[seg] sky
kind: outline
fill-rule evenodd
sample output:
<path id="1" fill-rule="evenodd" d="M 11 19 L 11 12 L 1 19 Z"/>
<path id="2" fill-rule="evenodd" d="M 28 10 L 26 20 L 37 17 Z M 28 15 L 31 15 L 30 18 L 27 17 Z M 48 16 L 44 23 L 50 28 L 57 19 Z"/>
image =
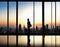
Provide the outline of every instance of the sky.
<path id="1" fill-rule="evenodd" d="M 3 26 L 7 24 L 7 6 L 6 2 L 0 2 L 0 26 L 2 26 L 3 24 Z"/>
<path id="2" fill-rule="evenodd" d="M 18 25 L 21 24 L 23 26 L 21 27 L 26 26 L 27 28 L 27 18 L 29 18 L 32 25 L 33 27 L 33 2 L 18 2 Z M 35 26 L 41 27 L 42 25 L 42 2 L 35 2 Z M 16 2 L 9 2 L 9 26 L 15 26 L 16 28 Z M 7 24 L 7 2 L 0 2 L 0 26 L 6 26 Z M 44 18 L 45 16 L 44 21 L 46 22 L 44 22 L 46 26 L 47 23 L 50 27 L 51 25 L 51 2 L 46 2 L 44 3 L 44 7 L 45 11 L 44 9 L 44 16 L 45 14 Z M 60 2 L 57 2 L 56 7 L 57 5 L 56 10 L 56 14 L 57 18 L 56 16 L 57 24 L 58 25 L 60 25 L 60 12 L 59 14 L 60 8 Z M 54 26 L 55 18 L 55 2 L 52 2 L 52 22 Z"/>

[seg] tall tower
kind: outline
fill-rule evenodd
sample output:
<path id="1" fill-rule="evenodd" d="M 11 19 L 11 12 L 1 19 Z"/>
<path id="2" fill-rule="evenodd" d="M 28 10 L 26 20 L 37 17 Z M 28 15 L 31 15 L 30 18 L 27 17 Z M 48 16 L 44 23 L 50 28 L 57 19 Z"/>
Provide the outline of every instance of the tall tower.
<path id="1" fill-rule="evenodd" d="M 19 33 L 23 32 L 22 31 L 21 24 L 19 24 Z"/>
<path id="2" fill-rule="evenodd" d="M 45 28 L 48 29 L 48 25 L 47 23 Z"/>

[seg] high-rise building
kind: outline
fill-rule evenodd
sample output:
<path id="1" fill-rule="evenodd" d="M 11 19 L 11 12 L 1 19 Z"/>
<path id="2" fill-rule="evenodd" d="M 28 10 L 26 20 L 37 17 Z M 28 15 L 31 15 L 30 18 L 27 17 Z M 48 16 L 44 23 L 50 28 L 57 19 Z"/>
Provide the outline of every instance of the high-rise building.
<path id="1" fill-rule="evenodd" d="M 22 32 L 22 28 L 20 23 L 19 26 L 19 32 Z"/>
<path id="2" fill-rule="evenodd" d="M 36 31 L 38 31 L 38 27 L 36 25 Z"/>
<path id="3" fill-rule="evenodd" d="M 27 33 L 27 28 L 24 26 L 23 28 L 25 33 Z"/>
<path id="4" fill-rule="evenodd" d="M 48 24 L 46 24 L 45 28 L 48 29 Z"/>

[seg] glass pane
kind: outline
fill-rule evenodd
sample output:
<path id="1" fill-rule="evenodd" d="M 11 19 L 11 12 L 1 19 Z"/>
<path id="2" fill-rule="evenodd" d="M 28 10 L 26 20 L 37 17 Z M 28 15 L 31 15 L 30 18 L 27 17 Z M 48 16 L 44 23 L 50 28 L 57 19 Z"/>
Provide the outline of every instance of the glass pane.
<path id="1" fill-rule="evenodd" d="M 56 18 L 57 28 L 56 26 L 57 30 L 56 33 L 59 34 L 60 34 L 60 12 L 59 14 L 60 8 L 60 2 L 56 2 Z"/>
<path id="2" fill-rule="evenodd" d="M 10 47 L 11 45 L 15 46 L 16 44 L 16 36 L 10 35 L 9 38 L 9 43 Z"/>
<path id="3" fill-rule="evenodd" d="M 52 10 L 51 10 L 51 2 L 45 2 L 45 32 L 46 34 L 55 34 L 55 31 L 54 31 L 55 30 L 55 2 L 52 2 Z M 52 26 L 51 26 L 51 23 L 52 23 Z M 52 13 L 51 12 L 52 11 Z M 52 28 L 51 28 L 52 27 Z"/>
<path id="4" fill-rule="evenodd" d="M 51 36 L 45 36 L 45 47 L 47 46 L 51 46 Z"/>
<path id="5" fill-rule="evenodd" d="M 60 47 L 60 36 L 56 36 L 56 46 L 59 47 Z"/>
<path id="6" fill-rule="evenodd" d="M 60 6 L 60 2 L 56 2 L 56 18 L 57 28 L 56 26 L 57 30 L 56 33 L 59 34 L 60 34 L 60 15 L 59 17 L 60 13 L 59 14 L 60 8 L 59 10 Z M 60 39 L 60 36 L 58 34 L 56 37 L 56 46 L 59 47 L 60 47 L 60 41 L 59 43 Z"/>
<path id="7" fill-rule="evenodd" d="M 9 33 L 15 33 L 16 31 L 16 2 L 9 2 Z"/>
<path id="8" fill-rule="evenodd" d="M 31 34 L 30 39 L 30 45 L 32 46 L 36 45 L 34 46 L 41 46 L 42 44 L 42 36 L 34 36 L 34 38 Z M 27 43 L 28 39 L 26 35 L 22 36 L 24 35 L 20 36 L 18 36 L 18 45 L 21 46 L 27 46 Z M 34 40 L 34 41 L 33 42 L 33 40 Z"/>
<path id="9" fill-rule="evenodd" d="M 41 31 L 42 25 L 42 2 L 35 2 L 35 27 L 36 31 L 35 29 L 36 32 L 34 33 L 38 33 L 41 34 L 43 32 Z"/>
<path id="10" fill-rule="evenodd" d="M 33 36 L 31 34 L 30 39 L 30 45 L 33 47 L 34 43 L 33 42 Z M 35 39 L 35 38 L 34 37 L 34 39 Z"/>
<path id="11" fill-rule="evenodd" d="M 33 36 L 31 34 L 30 39 L 30 45 L 33 47 L 33 46 L 38 47 L 42 46 L 42 36 L 35 36 L 37 35 Z"/>
<path id="12" fill-rule="evenodd" d="M 28 17 L 32 26 L 31 27 L 31 31 L 30 32 L 32 33 L 33 21 L 33 3 L 31 2 L 18 2 L 18 25 L 19 29 L 18 33 L 23 33 L 23 34 L 27 33 L 27 21 Z"/>
<path id="13" fill-rule="evenodd" d="M 2 35 L 2 37 L 0 34 L 0 47 L 2 45 L 3 46 L 7 46 L 7 36 L 5 35 L 6 36 Z"/>
<path id="14" fill-rule="evenodd" d="M 55 36 L 47 36 L 46 34 L 45 39 L 45 47 L 55 47 Z"/>
<path id="15" fill-rule="evenodd" d="M 45 33 L 48 34 L 55 34 L 55 2 L 52 2 L 52 10 L 51 9 L 51 2 L 45 2 L 44 6 L 45 4 L 44 8 L 45 6 L 45 13 L 44 11 L 45 17 Z M 54 46 L 53 47 L 55 46 L 55 36 L 45 36 L 45 47 L 49 46 L 48 47 Z M 52 23 L 52 29 L 51 26 L 51 21 Z M 50 12 L 52 11 L 52 13 Z M 51 16 L 52 16 L 52 17 L 51 18 Z"/>
<path id="16" fill-rule="evenodd" d="M 51 31 L 54 35 L 55 33 L 55 2 L 52 2 L 52 31 Z"/>
<path id="17" fill-rule="evenodd" d="M 46 2 L 44 3 L 45 7 L 44 5 L 45 9 L 44 13 L 45 17 L 44 19 L 45 25 L 45 32 L 46 34 L 50 34 L 51 32 L 50 33 L 51 25 L 51 2 Z"/>
<path id="18" fill-rule="evenodd" d="M 35 36 L 35 47 L 41 47 L 42 45 L 42 36 Z"/>
<path id="19" fill-rule="evenodd" d="M 21 47 L 23 46 L 24 47 L 26 46 L 27 47 L 27 36 L 25 34 L 24 36 L 22 35 L 20 36 L 18 36 L 18 46 Z"/>
<path id="20" fill-rule="evenodd" d="M 0 2 L 0 33 L 7 33 L 7 2 Z"/>

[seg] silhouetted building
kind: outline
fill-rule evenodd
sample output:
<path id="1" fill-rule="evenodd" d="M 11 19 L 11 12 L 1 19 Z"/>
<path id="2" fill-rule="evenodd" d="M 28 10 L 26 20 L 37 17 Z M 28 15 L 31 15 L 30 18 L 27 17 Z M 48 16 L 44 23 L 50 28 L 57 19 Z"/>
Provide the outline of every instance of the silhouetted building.
<path id="1" fill-rule="evenodd" d="M 23 28 L 25 33 L 27 33 L 27 28 L 24 26 Z"/>
<path id="2" fill-rule="evenodd" d="M 58 31 L 58 27 L 57 25 L 55 30 Z"/>
<path id="3" fill-rule="evenodd" d="M 19 24 L 19 32 L 22 32 L 21 24 Z"/>
<path id="4" fill-rule="evenodd" d="M 53 30 L 55 28 L 53 25 Z"/>
<path id="5" fill-rule="evenodd" d="M 48 24 L 46 24 L 45 28 L 48 29 Z"/>
<path id="6" fill-rule="evenodd" d="M 36 25 L 36 31 L 38 31 L 38 27 Z"/>
<path id="7" fill-rule="evenodd" d="M 2 29 L 3 29 L 1 26 L 0 30 L 2 33 Z"/>

